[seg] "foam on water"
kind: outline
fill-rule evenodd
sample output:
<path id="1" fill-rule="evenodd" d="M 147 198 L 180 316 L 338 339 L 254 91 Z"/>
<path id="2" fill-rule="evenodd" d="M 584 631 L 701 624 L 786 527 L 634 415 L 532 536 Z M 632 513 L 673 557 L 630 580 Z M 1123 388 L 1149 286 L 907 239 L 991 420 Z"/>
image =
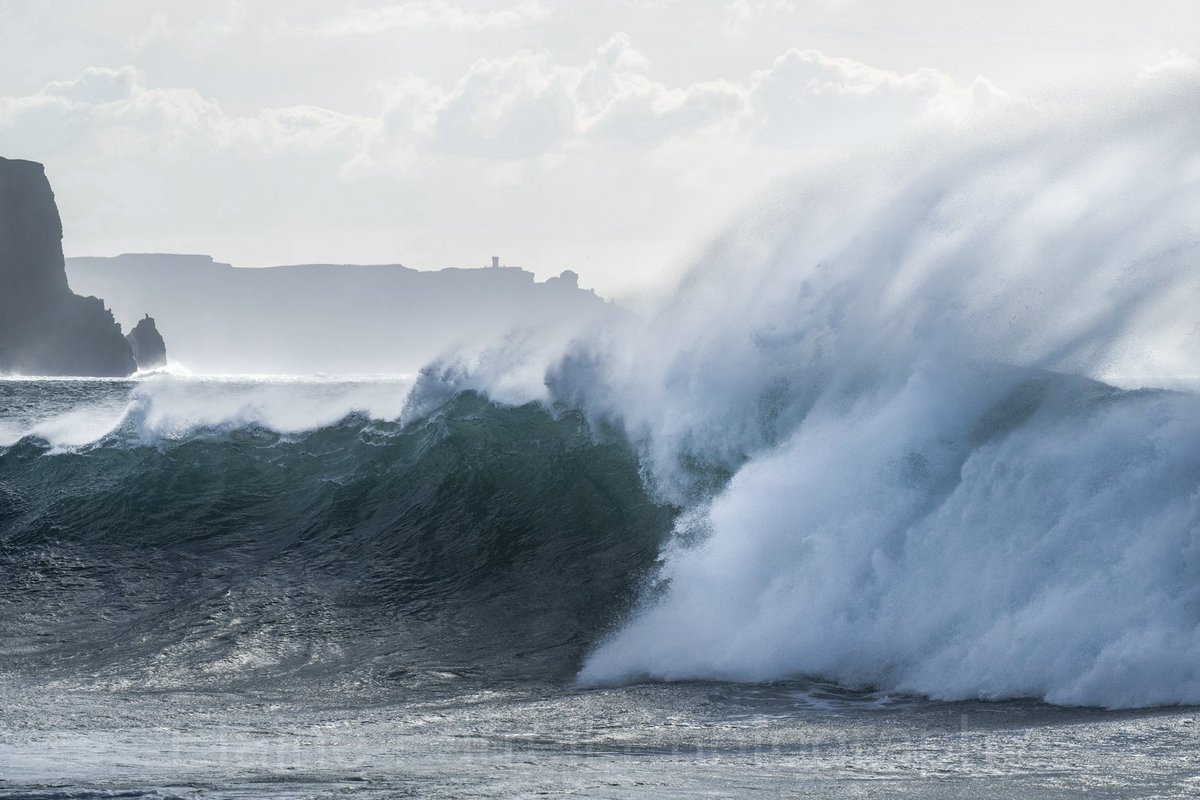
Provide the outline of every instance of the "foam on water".
<path id="1" fill-rule="evenodd" d="M 250 379 L 243 376 L 230 376 L 225 378 L 192 380 L 157 379 L 139 384 L 127 412 L 145 439 L 160 437 L 177 438 L 198 430 L 261 427 L 281 433 L 298 433 L 330 426 L 353 413 L 360 413 L 372 419 L 395 420 L 400 418 L 411 380 L 403 375 L 390 378 L 373 377 L 357 380 L 263 376 Z"/>

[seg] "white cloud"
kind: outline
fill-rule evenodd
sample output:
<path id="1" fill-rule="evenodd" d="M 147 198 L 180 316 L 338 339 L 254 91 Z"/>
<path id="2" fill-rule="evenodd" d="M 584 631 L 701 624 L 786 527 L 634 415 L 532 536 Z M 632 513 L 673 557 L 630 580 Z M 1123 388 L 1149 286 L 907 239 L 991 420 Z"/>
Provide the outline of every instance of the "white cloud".
<path id="1" fill-rule="evenodd" d="M 285 152 L 337 152 L 346 176 L 379 166 L 404 169 L 445 156 L 487 159 L 522 160 L 574 154 L 628 151 L 663 164 L 663 146 L 693 150 L 697 141 L 712 146 L 724 139 L 726 153 L 754 143 L 794 150 L 873 138 L 907 126 L 957 121 L 980 107 L 1007 101 L 1007 96 L 982 78 L 966 86 L 931 68 L 900 73 L 812 50 L 789 49 L 764 68 L 737 81 L 729 78 L 669 84 L 654 77 L 652 64 L 626 34 L 615 34 L 584 60 L 572 63 L 537 49 L 478 59 L 450 83 L 411 74 L 391 84 L 374 114 L 346 114 L 310 102 L 229 115 L 215 99 L 188 88 L 149 88 L 135 67 L 89 67 L 72 79 L 51 82 L 32 95 L 0 98 L 0 126 L 39 152 L 94 129 L 97 144 L 127 143 L 154 136 L 166 148 L 240 149 L 266 158 Z M 547 13 L 535 2 L 488 10 L 466 10 L 439 0 L 419 1 L 354 11 L 341 18 L 338 30 L 357 31 L 396 25 L 506 26 Z M 745 0 L 742 11 L 787 6 L 785 0 Z M 220 18 L 223 25 L 240 17 L 242 5 L 233 1 Z M 149 31 L 173 31 L 165 15 L 150 21 Z M 108 126 L 122 129 L 115 134 L 95 133 Z"/>
<path id="2" fill-rule="evenodd" d="M 1007 95 L 981 78 L 969 87 L 960 86 L 944 73 L 926 67 L 906 74 L 883 70 L 846 58 L 833 58 L 814 50 L 791 50 L 776 58 L 770 68 L 755 73 L 750 82 L 754 120 L 764 140 L 785 147 L 854 141 L 928 122 L 957 122 L 982 106 L 1005 102 Z"/>
<path id="3" fill-rule="evenodd" d="M 234 119 L 223 119 L 218 132 L 218 140 L 231 146 L 251 150 L 265 157 L 277 156 L 282 151 L 298 153 L 327 151 L 350 152 L 361 147 L 365 139 L 376 132 L 380 124 L 378 119 L 346 115 L 323 108 L 305 105 L 262 110 L 254 116 Z"/>
<path id="4" fill-rule="evenodd" d="M 551 61 L 548 56 L 525 51 L 511 57 L 478 61 L 435 108 L 436 121 L 432 145 L 439 149 L 463 155 L 503 158 L 518 158 L 538 155 L 576 134 L 576 106 L 571 90 L 570 72 Z"/>
<path id="5" fill-rule="evenodd" d="M 477 32 L 520 28 L 543 20 L 549 16 L 549 9 L 538 2 L 528 1 L 497 9 L 481 11 L 468 10 L 442 0 L 412 0 L 379 8 L 357 8 L 333 18 L 318 26 L 317 32 L 325 36 L 336 37 L 374 35 L 398 30 L 409 31 L 433 31 L 437 30 Z"/>
<path id="6" fill-rule="evenodd" d="M 89 149 L 94 158 L 129 153 L 140 147 L 154 150 L 157 155 L 181 154 L 201 148 L 212 150 L 239 149 L 265 158 L 293 152 L 312 152 L 336 146 L 350 154 L 380 125 L 376 118 L 355 117 L 312 106 L 267 108 L 248 116 L 229 116 L 216 101 L 188 88 L 147 88 L 140 73 L 130 65 L 117 68 L 90 67 L 73 80 L 50 82 L 39 92 L 31 96 L 0 98 L 0 142 L 22 143 L 48 158 L 56 150 L 74 146 Z M 70 140 L 51 134 L 69 120 Z"/>
<path id="7" fill-rule="evenodd" d="M 653 145 L 674 136 L 701 130 L 709 126 L 736 122 L 745 113 L 747 94 L 743 86 L 727 81 L 705 81 L 678 87 L 669 87 L 648 77 L 649 61 L 636 50 L 627 36 L 618 34 L 602 47 L 596 56 L 576 75 L 573 90 L 580 121 L 580 130 L 591 139 L 619 145 Z"/>
<path id="8" fill-rule="evenodd" d="M 139 80 L 138 72 L 131 65 L 115 69 L 96 67 L 87 68 L 73 80 L 52 82 L 43 87 L 42 94 L 85 103 L 101 104 L 123 100 L 130 98 L 137 87 Z"/>
<path id="9" fill-rule="evenodd" d="M 881 136 L 906 126 L 957 121 L 977 107 L 1004 101 L 1007 96 L 983 80 L 964 87 L 932 69 L 900 74 L 811 51 L 789 51 L 742 83 L 726 80 L 706 81 L 673 87 L 649 77 L 649 62 L 620 34 L 602 46 L 588 62 L 578 66 L 556 62 L 544 53 L 523 51 L 511 56 L 479 60 L 449 89 L 412 77 L 394 88 L 367 157 L 358 167 L 374 164 L 411 165 L 414 158 L 439 152 L 475 158 L 522 159 L 609 148 L 649 151 L 691 137 L 711 143 L 717 130 L 732 140 L 755 141 L 792 149 Z"/>

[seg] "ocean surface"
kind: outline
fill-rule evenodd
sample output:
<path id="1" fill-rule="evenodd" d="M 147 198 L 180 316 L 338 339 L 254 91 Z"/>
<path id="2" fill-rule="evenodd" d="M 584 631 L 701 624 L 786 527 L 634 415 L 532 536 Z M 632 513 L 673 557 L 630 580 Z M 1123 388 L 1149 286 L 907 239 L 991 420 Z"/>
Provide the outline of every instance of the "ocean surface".
<path id="1" fill-rule="evenodd" d="M 540 794 L 619 798 L 653 796 L 939 797 L 1188 796 L 1200 790 L 1198 709 L 1181 707 L 1116 710 L 1052 705 L 1040 697 L 934 699 L 915 691 L 807 676 L 691 676 L 683 680 L 595 673 L 658 604 L 664 555 L 687 512 L 650 491 L 636 449 L 620 431 L 590 422 L 570 407 L 498 404 L 468 390 L 431 408 L 414 409 L 411 379 L 194 378 L 165 375 L 133 381 L 13 379 L 0 383 L 0 798 L 525 797 Z M 1088 385 L 1098 407 L 1192 400 L 1104 390 Z"/>

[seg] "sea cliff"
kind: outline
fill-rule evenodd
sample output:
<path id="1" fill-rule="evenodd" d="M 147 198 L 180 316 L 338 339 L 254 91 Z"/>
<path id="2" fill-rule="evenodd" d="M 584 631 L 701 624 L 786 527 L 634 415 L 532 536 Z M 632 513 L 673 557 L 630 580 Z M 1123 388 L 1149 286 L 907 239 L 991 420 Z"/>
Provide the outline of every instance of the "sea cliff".
<path id="1" fill-rule="evenodd" d="M 63 229 L 54 195 L 42 164 L 29 161 L 0 158 L 0 374 L 107 376 L 127 376 L 137 369 L 133 353 L 113 315 L 99 298 L 75 295 L 68 285 L 62 246 Z"/>

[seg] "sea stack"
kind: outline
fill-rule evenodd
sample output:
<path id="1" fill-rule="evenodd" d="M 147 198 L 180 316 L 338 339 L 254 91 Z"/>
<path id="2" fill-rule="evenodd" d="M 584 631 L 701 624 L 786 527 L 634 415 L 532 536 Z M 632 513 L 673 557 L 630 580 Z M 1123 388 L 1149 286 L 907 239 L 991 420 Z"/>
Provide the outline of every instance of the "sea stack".
<path id="1" fill-rule="evenodd" d="M 73 294 L 68 285 L 62 247 L 62 224 L 51 188 L 42 163 L 0 158 L 0 374 L 103 376 L 129 376 L 137 367 L 131 347 L 101 299 Z"/>
<path id="2" fill-rule="evenodd" d="M 153 318 L 147 313 L 134 327 L 126 337 L 129 343 L 139 370 L 147 370 L 161 368 L 167 365 L 166 347 L 163 338 L 157 329 Z"/>

